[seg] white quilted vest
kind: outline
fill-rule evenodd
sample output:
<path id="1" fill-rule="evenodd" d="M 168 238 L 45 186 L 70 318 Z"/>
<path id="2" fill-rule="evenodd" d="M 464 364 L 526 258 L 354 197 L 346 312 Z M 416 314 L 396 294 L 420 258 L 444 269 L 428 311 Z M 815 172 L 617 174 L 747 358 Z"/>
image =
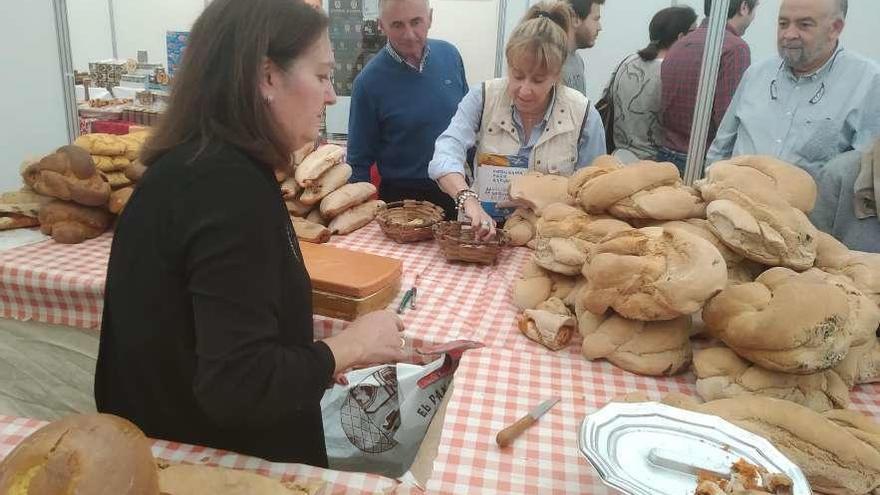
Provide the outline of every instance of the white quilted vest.
<path id="1" fill-rule="evenodd" d="M 572 175 L 577 164 L 579 140 L 587 113 L 589 102 L 580 92 L 558 84 L 552 110 L 543 133 L 534 147 L 529 160 L 529 170 L 566 176 Z M 500 78 L 487 81 L 483 84 L 484 94 L 484 104 L 480 130 L 478 137 L 477 158 L 482 154 L 515 155 L 523 145 L 514 126 L 513 119 L 512 101 L 507 93 L 507 78 Z"/>

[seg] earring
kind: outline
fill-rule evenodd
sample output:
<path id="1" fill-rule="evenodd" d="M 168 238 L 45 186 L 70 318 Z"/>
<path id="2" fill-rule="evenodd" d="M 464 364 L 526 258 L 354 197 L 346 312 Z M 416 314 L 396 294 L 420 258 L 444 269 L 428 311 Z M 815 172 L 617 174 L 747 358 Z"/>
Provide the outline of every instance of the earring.
<path id="1" fill-rule="evenodd" d="M 274 99 L 273 95 L 268 95 L 266 96 L 265 97 L 265 101 L 267 105 L 273 103 Z"/>

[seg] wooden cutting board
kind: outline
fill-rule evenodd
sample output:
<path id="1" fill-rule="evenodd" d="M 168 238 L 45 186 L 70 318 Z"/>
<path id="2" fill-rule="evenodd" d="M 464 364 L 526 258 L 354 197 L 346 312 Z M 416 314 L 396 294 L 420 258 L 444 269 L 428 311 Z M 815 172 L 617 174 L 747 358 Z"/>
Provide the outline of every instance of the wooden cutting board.
<path id="1" fill-rule="evenodd" d="M 301 242 L 300 245 L 306 267 L 310 274 L 313 290 L 313 311 L 317 314 L 334 318 L 352 320 L 366 313 L 384 308 L 394 300 L 401 288 L 402 262 L 396 259 L 353 251 L 321 244 Z"/>

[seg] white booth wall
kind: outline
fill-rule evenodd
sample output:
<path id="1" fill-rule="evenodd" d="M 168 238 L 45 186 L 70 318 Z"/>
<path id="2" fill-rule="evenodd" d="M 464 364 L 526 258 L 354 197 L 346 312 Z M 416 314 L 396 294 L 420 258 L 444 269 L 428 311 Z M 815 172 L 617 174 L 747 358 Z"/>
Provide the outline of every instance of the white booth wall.
<path id="1" fill-rule="evenodd" d="M 24 158 L 48 151 L 66 142 L 62 86 L 51 0 L 0 0 L 0 62 L 9 75 L 1 80 L 3 120 L 0 125 L 0 190 L 14 189 L 19 186 L 18 167 Z M 499 6 L 504 8 L 504 31 L 508 36 L 532 0 L 431 0 L 435 20 L 429 36 L 451 41 L 462 53 L 469 83 L 475 84 L 495 75 Z M 602 18 L 603 30 L 594 49 L 579 51 L 586 64 L 586 84 L 588 96 L 594 101 L 599 97 L 611 73 L 622 58 L 644 46 L 648 42 L 647 26 L 655 11 L 672 4 L 690 4 L 702 18 L 703 0 L 606 0 Z M 208 0 L 113 0 L 118 54 L 122 58 L 136 57 L 137 51 L 147 49 L 151 61 L 165 63 L 165 32 L 169 30 L 188 30 Z M 89 60 L 112 58 L 108 0 L 67 0 L 73 63 L 75 69 L 87 70 Z M 871 32 L 880 16 L 880 0 L 850 0 L 849 21 L 843 36 L 844 46 L 880 61 L 880 46 Z M 757 61 L 775 54 L 776 21 L 780 0 L 760 0 L 757 18 L 745 37 L 752 47 L 753 60 Z M 334 112 L 342 119 L 347 117 L 346 98 L 342 98 Z"/>
<path id="2" fill-rule="evenodd" d="M 21 188 L 20 165 L 24 159 L 66 143 L 68 139 L 59 55 L 53 8 L 50 0 L 30 0 L 15 2 L 11 0 L 0 0 L 0 65 L 3 75 L 0 79 L 0 165 L 0 192 Z"/>

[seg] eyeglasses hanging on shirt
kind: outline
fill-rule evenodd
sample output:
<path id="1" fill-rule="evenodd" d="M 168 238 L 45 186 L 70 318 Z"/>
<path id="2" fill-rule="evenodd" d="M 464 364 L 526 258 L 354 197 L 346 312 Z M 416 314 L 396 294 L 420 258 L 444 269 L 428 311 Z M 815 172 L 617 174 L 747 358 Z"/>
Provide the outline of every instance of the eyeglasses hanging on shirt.
<path id="1" fill-rule="evenodd" d="M 778 98 L 778 84 L 777 80 L 781 71 L 785 66 L 785 61 L 783 60 L 778 69 L 776 75 L 770 83 L 770 96 L 772 101 L 776 101 Z M 820 102 L 826 93 L 826 85 L 823 79 L 814 95 L 810 98 L 809 103 L 814 105 Z M 827 68 L 826 74 L 831 70 L 838 56 L 842 50 L 842 48 L 838 48 L 835 52 Z M 824 79 L 825 75 L 822 76 Z"/>

